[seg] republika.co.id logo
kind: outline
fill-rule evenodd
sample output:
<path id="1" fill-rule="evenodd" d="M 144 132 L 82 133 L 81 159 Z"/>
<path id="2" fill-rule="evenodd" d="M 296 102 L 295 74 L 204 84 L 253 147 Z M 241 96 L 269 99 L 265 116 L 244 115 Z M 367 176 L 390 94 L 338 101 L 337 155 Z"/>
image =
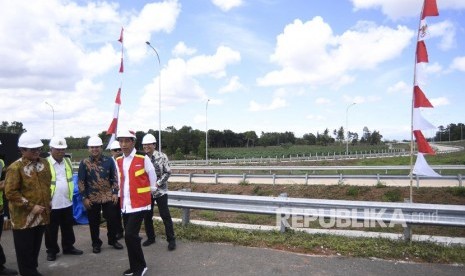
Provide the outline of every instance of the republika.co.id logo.
<path id="1" fill-rule="evenodd" d="M 311 222 L 317 222 L 321 228 L 345 228 L 349 227 L 354 228 L 382 227 L 382 228 L 399 226 L 407 227 L 407 222 L 412 223 L 420 223 L 425 224 L 437 221 L 438 217 L 437 211 L 429 213 L 419 212 L 413 212 L 405 215 L 401 208 L 389 210 L 385 208 L 378 209 L 374 208 L 354 209 L 335 208 L 331 209 L 311 209 L 289 208 L 280 208 L 277 210 L 276 223 L 277 227 L 281 225 L 288 228 L 310 228 Z"/>

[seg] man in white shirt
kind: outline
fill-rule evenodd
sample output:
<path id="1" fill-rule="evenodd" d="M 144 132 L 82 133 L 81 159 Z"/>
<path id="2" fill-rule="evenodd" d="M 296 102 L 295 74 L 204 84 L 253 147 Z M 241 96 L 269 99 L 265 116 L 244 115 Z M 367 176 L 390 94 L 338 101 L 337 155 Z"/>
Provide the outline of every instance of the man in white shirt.
<path id="1" fill-rule="evenodd" d="M 155 169 L 149 158 L 142 152 L 137 152 L 135 149 L 136 137 L 134 132 L 129 130 L 119 131 L 117 136 L 123 155 L 116 159 L 120 174 L 120 193 L 121 209 L 123 216 L 123 222 L 125 230 L 125 239 L 130 267 L 123 274 L 127 276 L 141 276 L 146 273 L 147 268 L 139 234 L 144 216 L 151 210 L 151 199 L 152 193 L 155 193 L 157 189 L 156 183 L 157 179 Z"/>
<path id="2" fill-rule="evenodd" d="M 46 226 L 45 237 L 45 243 L 47 250 L 47 261 L 56 261 L 56 256 L 60 251 L 58 244 L 58 229 L 61 228 L 61 239 L 63 254 L 76 255 L 80 255 L 84 252 L 74 247 L 75 239 L 73 228 L 74 221 L 73 212 L 73 200 L 74 187 L 73 174 L 71 160 L 65 156 L 65 150 L 67 146 L 66 140 L 61 137 L 53 137 L 50 142 L 50 151 L 51 155 L 47 159 L 49 163 L 52 176 L 51 185 L 51 193 L 52 199 L 51 204 L 52 208 L 50 216 L 50 224 Z"/>

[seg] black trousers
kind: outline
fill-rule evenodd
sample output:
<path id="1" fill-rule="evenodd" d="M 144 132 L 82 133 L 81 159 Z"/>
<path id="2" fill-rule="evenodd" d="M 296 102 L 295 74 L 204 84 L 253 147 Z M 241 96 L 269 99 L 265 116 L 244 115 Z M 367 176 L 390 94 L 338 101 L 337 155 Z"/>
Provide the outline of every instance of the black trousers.
<path id="1" fill-rule="evenodd" d="M 125 241 L 129 260 L 130 268 L 134 273 L 142 271 L 146 266 L 144 254 L 141 245 L 141 240 L 139 234 L 140 228 L 145 215 L 150 211 L 142 211 L 131 213 L 123 213 L 123 221 L 125 233 Z"/>
<path id="2" fill-rule="evenodd" d="M 40 251 L 42 242 L 42 238 L 45 230 L 45 225 L 35 227 L 23 229 L 13 229 L 13 235 L 19 274 L 23 276 L 36 276 L 41 274 L 37 271 L 38 263 L 38 258 Z"/>
<path id="3" fill-rule="evenodd" d="M 158 207 L 160 216 L 164 224 L 167 242 L 175 240 L 175 236 L 174 231 L 172 219 L 170 213 L 168 206 L 168 196 L 166 193 L 165 195 L 152 199 L 150 212 L 147 212 L 144 218 L 144 225 L 147 237 L 150 240 L 155 240 L 155 236 L 153 222 L 153 218 L 154 202 L 156 202 Z"/>
<path id="4" fill-rule="evenodd" d="M 6 258 L 2 247 L 0 243 L 0 267 L 4 267 L 3 266 L 6 262 Z M 4 221 L 4 217 L 3 213 L 1 214 L 0 215 L 0 240 L 1 242 L 1 237 L 3 230 Z"/>
<path id="5" fill-rule="evenodd" d="M 58 230 L 61 229 L 61 243 L 63 251 L 67 251 L 74 248 L 75 239 L 75 235 L 73 229 L 74 220 L 73 213 L 73 205 L 65 208 L 59 209 L 52 209 L 50 216 L 50 224 L 46 227 L 45 234 L 45 244 L 47 249 L 47 253 L 56 254 L 60 252 L 60 248 L 58 244 Z"/>
<path id="6" fill-rule="evenodd" d="M 116 236 L 117 230 L 116 228 L 117 222 L 116 222 L 118 214 L 114 204 L 110 201 L 105 203 L 92 203 L 91 208 L 87 210 L 90 231 L 92 243 L 92 247 L 100 247 L 103 243 L 99 236 L 100 236 L 100 231 L 101 213 L 102 211 L 105 218 L 107 223 L 107 232 L 108 244 L 112 244 L 117 241 Z"/>
<path id="7" fill-rule="evenodd" d="M 122 235 L 124 231 L 122 222 L 122 218 L 120 204 L 120 198 L 118 198 L 118 202 L 115 206 L 116 212 L 116 233 L 121 233 Z"/>

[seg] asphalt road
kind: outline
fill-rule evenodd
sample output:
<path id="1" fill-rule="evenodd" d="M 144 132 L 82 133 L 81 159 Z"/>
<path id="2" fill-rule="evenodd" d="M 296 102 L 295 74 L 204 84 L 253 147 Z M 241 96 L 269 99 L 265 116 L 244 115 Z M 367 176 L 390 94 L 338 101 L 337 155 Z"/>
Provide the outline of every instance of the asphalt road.
<path id="1" fill-rule="evenodd" d="M 157 243 L 144 249 L 145 257 L 148 264 L 147 276 L 158 275 L 282 275 L 407 275 L 411 276 L 440 275 L 465 275 L 465 267 L 461 265 L 434 264 L 388 261 L 376 259 L 333 256 L 318 256 L 292 253 L 276 250 L 238 246 L 227 244 L 186 242 L 179 241 L 176 251 L 168 252 L 166 241 L 157 237 Z M 87 225 L 80 225 L 74 227 L 77 241 L 75 247 L 84 250 L 84 254 L 79 256 L 59 255 L 56 261 L 50 262 L 46 260 L 45 246 L 43 244 L 39 260 L 39 271 L 44 275 L 50 276 L 99 275 L 120 275 L 129 267 L 126 249 L 116 250 L 107 245 L 106 232 L 103 228 L 100 235 L 104 243 L 101 254 L 92 253 L 89 230 Z M 11 230 L 3 232 L 2 243 L 7 259 L 6 267 L 16 268 L 16 262 Z"/>

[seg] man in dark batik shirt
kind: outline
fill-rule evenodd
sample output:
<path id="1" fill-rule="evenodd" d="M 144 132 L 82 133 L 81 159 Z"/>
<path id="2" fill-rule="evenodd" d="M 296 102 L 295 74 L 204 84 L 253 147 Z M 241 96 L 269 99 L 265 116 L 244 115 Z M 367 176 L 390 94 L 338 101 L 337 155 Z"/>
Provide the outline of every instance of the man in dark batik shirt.
<path id="1" fill-rule="evenodd" d="M 118 186 L 116 165 L 113 160 L 109 157 L 102 155 L 102 141 L 97 135 L 88 139 L 88 146 L 90 154 L 89 158 L 82 160 L 79 166 L 78 177 L 78 183 L 79 191 L 82 197 L 83 204 L 87 211 L 93 250 L 93 253 L 100 253 L 103 241 L 99 238 L 99 227 L 101 219 L 101 211 L 107 222 L 107 230 L 108 244 L 112 246 L 116 249 L 123 249 L 123 246 L 118 242 L 116 237 L 117 231 L 117 223 L 118 215 L 114 206 L 118 201 Z"/>

